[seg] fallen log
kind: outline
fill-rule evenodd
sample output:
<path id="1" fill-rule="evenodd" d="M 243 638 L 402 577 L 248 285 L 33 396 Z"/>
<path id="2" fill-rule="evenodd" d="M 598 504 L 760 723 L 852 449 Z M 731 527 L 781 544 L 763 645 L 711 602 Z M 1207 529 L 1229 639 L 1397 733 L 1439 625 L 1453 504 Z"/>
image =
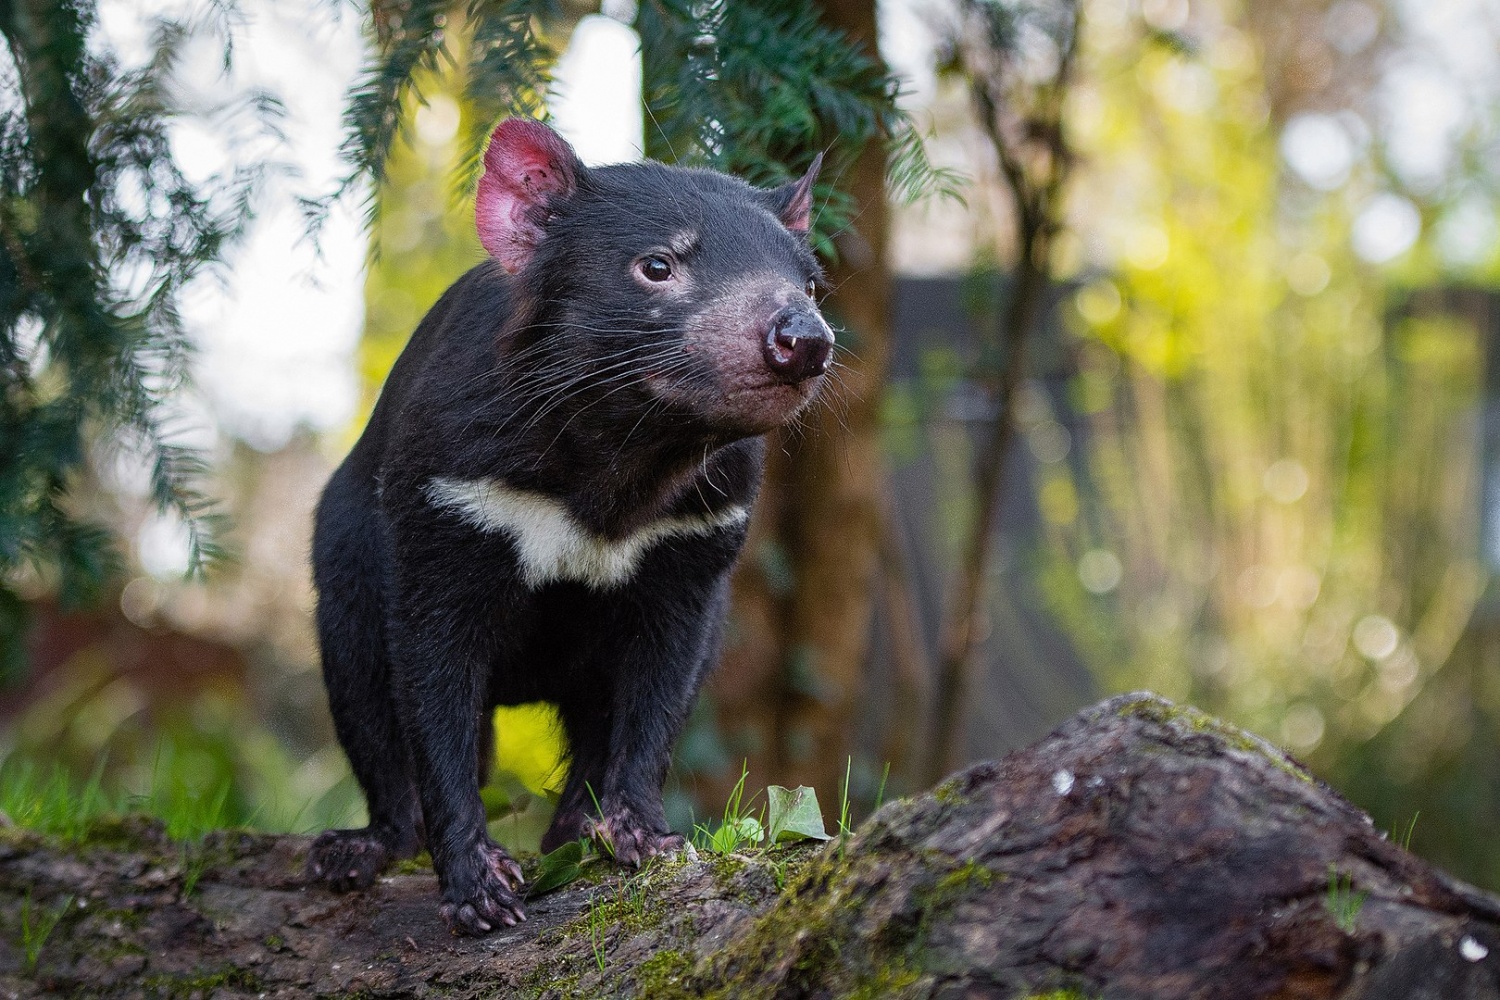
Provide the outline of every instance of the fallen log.
<path id="1" fill-rule="evenodd" d="M 969 768 L 922 796 L 889 804 L 846 839 L 825 846 L 670 859 L 632 873 L 601 863 L 575 882 L 529 903 L 529 922 L 481 940 L 451 938 L 437 917 L 432 873 L 410 865 L 364 892 L 341 896 L 303 885 L 300 867 L 308 838 L 225 832 L 188 851 L 140 817 L 102 825 L 73 845 L 12 829 L 0 838 L 0 996 L 17 997 L 732 997 L 1083 998 L 1245 1000 L 1500 1000 L 1500 899 L 1458 881 L 1392 844 L 1364 815 L 1272 745 L 1191 709 L 1137 693 L 1087 709 L 1031 748 Z"/>

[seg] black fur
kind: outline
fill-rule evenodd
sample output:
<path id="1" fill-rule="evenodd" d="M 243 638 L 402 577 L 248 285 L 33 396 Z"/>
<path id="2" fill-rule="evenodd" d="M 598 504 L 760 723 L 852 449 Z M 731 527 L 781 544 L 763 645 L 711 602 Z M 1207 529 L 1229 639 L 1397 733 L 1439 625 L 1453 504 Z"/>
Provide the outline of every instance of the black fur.
<path id="1" fill-rule="evenodd" d="M 646 549 L 632 576 L 609 586 L 570 579 L 529 585 L 511 532 L 486 530 L 432 498 L 433 480 L 493 481 L 557 501 L 595 539 L 619 541 L 666 518 L 718 514 L 753 503 L 762 467 L 762 433 L 791 417 L 817 390 L 817 373 L 777 377 L 762 359 L 767 331 L 792 315 L 798 331 L 824 325 L 806 291 L 818 269 L 803 237 L 783 224 L 794 188 L 764 192 L 721 174 L 646 164 L 582 169 L 569 153 L 555 166 L 568 173 L 569 193 L 537 198 L 532 216 L 544 233 L 514 276 L 489 260 L 459 279 L 424 319 L 392 371 L 363 436 L 329 482 L 317 511 L 313 557 L 324 673 L 336 729 L 367 799 L 371 824 L 363 830 L 325 832 L 309 851 L 308 873 L 340 890 L 368 885 L 389 861 L 430 847 L 441 886 L 443 915 L 455 933 L 479 934 L 522 918 L 519 868 L 487 835 L 479 791 L 492 749 L 492 708 L 543 699 L 558 706 L 570 749 L 571 769 L 543 848 L 589 835 L 626 863 L 682 845 L 667 827 L 660 794 L 673 747 L 701 683 L 717 658 L 730 569 L 744 538 L 743 522 L 662 540 Z M 660 288 L 639 274 L 642 257 L 666 252 L 677 284 Z"/>

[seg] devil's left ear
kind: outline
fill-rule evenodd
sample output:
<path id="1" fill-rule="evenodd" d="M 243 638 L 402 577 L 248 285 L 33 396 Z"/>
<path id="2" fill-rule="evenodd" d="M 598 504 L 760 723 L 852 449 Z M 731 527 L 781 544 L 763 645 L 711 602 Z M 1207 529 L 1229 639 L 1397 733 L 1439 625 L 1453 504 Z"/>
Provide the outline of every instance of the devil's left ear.
<path id="1" fill-rule="evenodd" d="M 775 213 L 788 230 L 798 234 L 806 234 L 810 227 L 813 204 L 813 190 L 824 156 L 820 152 L 814 159 L 808 170 L 799 180 L 783 185 L 772 192 Z"/>

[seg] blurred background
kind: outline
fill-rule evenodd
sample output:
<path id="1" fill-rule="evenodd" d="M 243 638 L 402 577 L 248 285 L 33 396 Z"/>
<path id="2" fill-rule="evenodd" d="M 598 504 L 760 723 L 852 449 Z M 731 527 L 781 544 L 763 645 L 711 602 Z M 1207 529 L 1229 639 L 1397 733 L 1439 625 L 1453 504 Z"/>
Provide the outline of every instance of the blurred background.
<path id="1" fill-rule="evenodd" d="M 1201 706 L 1284 746 L 1399 836 L 1467 880 L 1500 887 L 1500 607 L 1492 577 L 1500 559 L 1500 13 L 1496 0 L 839 0 L 769 4 L 604 3 L 186 4 L 121 0 L 65 5 L 28 0 L 4 16 L 0 61 L 5 439 L 0 471 L 1 802 L 16 814 L 46 781 L 96 788 L 122 805 L 173 795 L 212 802 L 221 822 L 297 832 L 361 822 L 363 805 L 330 729 L 311 626 L 310 515 L 323 482 L 357 436 L 387 371 L 426 308 L 481 256 L 467 192 L 479 138 L 506 109 L 548 115 L 588 164 L 652 157 L 713 163 L 770 184 L 830 148 L 819 233 L 846 369 L 819 409 L 775 443 L 767 490 L 737 575 L 728 649 L 679 749 L 668 800 L 680 827 L 716 814 L 734 782 L 816 785 L 826 805 L 847 785 L 856 812 L 1041 736 L 1069 714 L 1107 695 L 1144 687 Z M 533 848 L 561 773 L 547 709 L 501 712 L 498 777 L 486 794 L 502 841 Z M 141 390 L 121 391 L 89 364 L 128 364 Z M 88 258 L 71 273 L 61 250 L 73 237 Z M 94 170 L 69 192 L 68 156 Z M 89 126 L 68 140 L 65 111 Z"/>

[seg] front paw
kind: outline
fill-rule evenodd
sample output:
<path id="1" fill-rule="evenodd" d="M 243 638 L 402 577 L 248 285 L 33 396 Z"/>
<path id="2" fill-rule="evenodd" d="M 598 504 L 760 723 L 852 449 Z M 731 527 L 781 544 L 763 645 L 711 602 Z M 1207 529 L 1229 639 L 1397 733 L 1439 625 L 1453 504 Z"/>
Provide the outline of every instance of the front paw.
<path id="1" fill-rule="evenodd" d="M 308 880 L 326 882 L 334 891 L 345 892 L 369 887 L 392 860 L 394 855 L 387 838 L 368 828 L 353 830 L 328 830 L 319 835 L 310 846 L 306 859 L 305 870 Z"/>
<path id="2" fill-rule="evenodd" d="M 656 828 L 644 822 L 629 808 L 608 811 L 603 817 L 588 820 L 587 832 L 601 851 L 620 863 L 638 866 L 647 858 L 683 850 L 686 843 L 683 837 L 663 828 Z"/>
<path id="3" fill-rule="evenodd" d="M 446 881 L 440 913 L 453 935 L 482 936 L 501 926 L 512 926 L 527 919 L 518 896 L 523 883 L 521 868 L 503 849 L 485 838 L 469 856 L 457 862 L 458 871 L 452 873 Z"/>

